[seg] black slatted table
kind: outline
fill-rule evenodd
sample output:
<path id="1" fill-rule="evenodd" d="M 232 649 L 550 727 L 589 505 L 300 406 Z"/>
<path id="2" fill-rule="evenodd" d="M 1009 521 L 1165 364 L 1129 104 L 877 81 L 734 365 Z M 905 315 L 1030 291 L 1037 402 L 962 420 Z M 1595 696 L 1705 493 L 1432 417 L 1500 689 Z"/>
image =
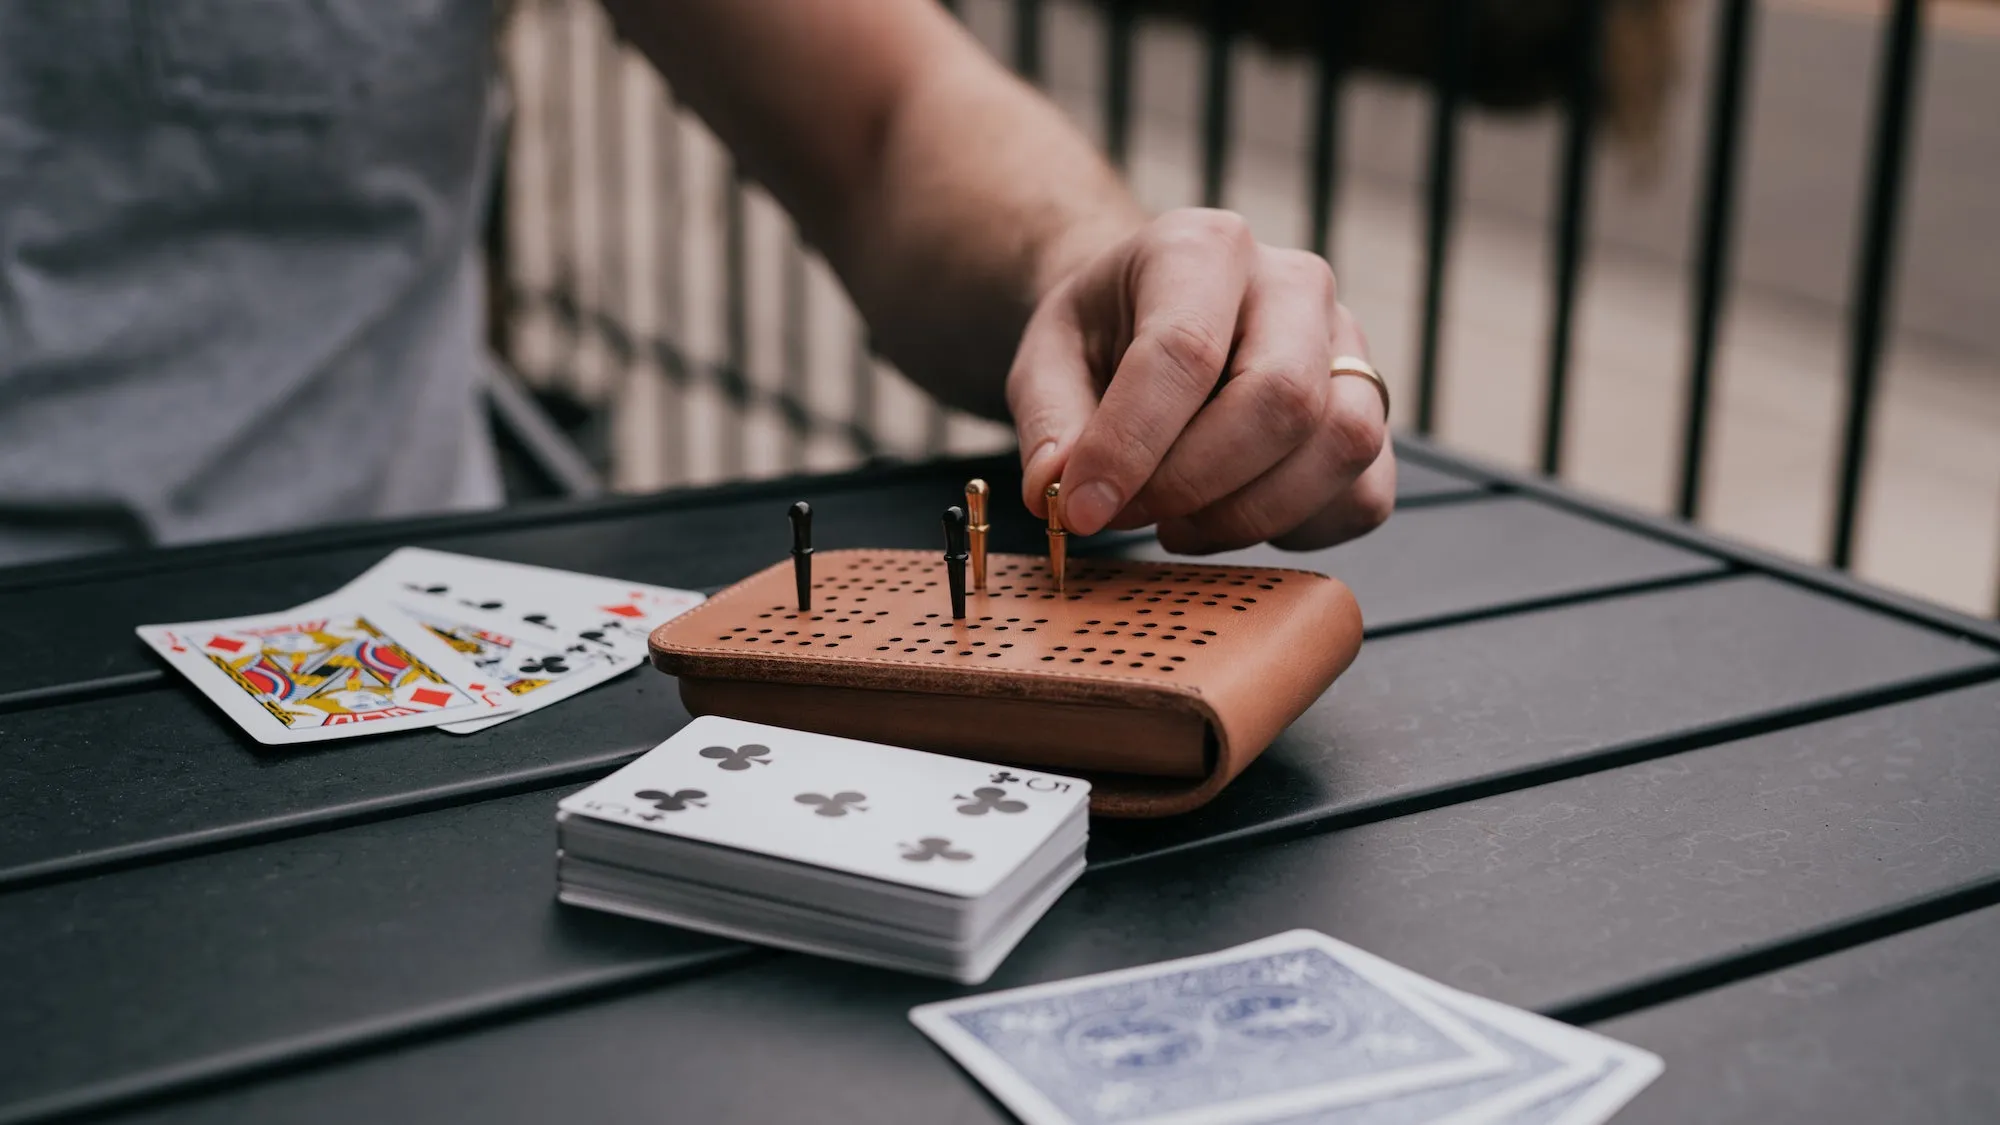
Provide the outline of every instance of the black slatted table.
<path id="1" fill-rule="evenodd" d="M 1370 637 L 1354 667 L 1211 807 L 1176 821 L 1096 825 L 1089 871 L 988 986 L 1030 983 L 1195 953 L 1305 925 L 1331 932 L 1457 986 L 1613 1032 L 1663 1054 L 1667 1075 L 1629 1109 L 1632 1121 L 2000 1120 L 2000 1079 L 1991 1065 L 2000 927 L 2000 630 L 1406 444 L 1399 515 L 1375 535 L 1302 560 L 1347 579 L 1362 602 Z M 0 618 L 21 642 L 0 648 L 0 989 L 0 1122 L 108 1116 L 159 1121 L 1000 1121 L 1004 1113 L 905 1022 L 905 1010 L 956 989 L 559 906 L 553 900 L 553 804 L 634 756 L 687 721 L 670 680 L 648 671 L 467 739 L 422 731 L 279 753 L 261 751 L 154 661 L 130 633 L 136 623 L 275 610 L 329 590 L 405 542 L 695 588 L 720 586 L 782 556 L 786 503 L 812 500 L 822 546 L 934 546 L 936 511 L 970 474 L 989 477 L 1009 514 L 1017 472 L 1001 460 L 883 468 L 839 476 L 345 529 L 0 572 Z M 1040 529 L 1024 518 L 996 518 L 996 549 L 1038 551 Z M 1151 558 L 1158 546 L 1125 536 L 1078 547 Z"/>

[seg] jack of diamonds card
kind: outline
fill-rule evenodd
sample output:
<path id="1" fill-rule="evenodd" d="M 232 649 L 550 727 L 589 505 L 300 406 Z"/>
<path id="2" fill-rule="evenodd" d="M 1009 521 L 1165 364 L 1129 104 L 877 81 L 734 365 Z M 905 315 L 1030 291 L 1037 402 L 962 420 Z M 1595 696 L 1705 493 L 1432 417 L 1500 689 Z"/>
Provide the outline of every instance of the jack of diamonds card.
<path id="1" fill-rule="evenodd" d="M 138 634 L 260 743 L 285 744 L 340 738 L 492 717 L 518 706 L 502 681 L 481 672 L 415 622 L 387 604 L 360 602 L 338 606 L 323 604 L 283 613 L 214 621 L 139 627 Z"/>

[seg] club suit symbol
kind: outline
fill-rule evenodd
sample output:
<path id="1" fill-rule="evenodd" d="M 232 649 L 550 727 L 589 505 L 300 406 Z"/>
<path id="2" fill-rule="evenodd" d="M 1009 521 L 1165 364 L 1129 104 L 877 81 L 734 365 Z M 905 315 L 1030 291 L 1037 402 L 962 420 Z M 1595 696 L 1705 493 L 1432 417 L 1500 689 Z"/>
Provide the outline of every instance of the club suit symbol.
<path id="1" fill-rule="evenodd" d="M 900 845 L 904 850 L 900 856 L 905 860 L 915 862 L 927 862 L 934 858 L 955 862 L 965 861 L 974 858 L 971 853 L 950 848 L 951 842 L 948 838 L 936 837 L 924 837 L 914 846 L 907 844 Z"/>
<path id="2" fill-rule="evenodd" d="M 553 675 L 561 675 L 571 671 L 565 656 L 554 654 L 527 659 L 517 669 L 524 677 L 544 674 Z"/>
<path id="3" fill-rule="evenodd" d="M 1004 814 L 1014 814 L 1026 811 L 1028 806 L 1025 802 L 1009 798 L 1005 790 L 995 787 L 981 787 L 974 789 L 971 798 L 961 794 L 954 796 L 956 800 L 968 802 L 957 806 L 956 812 L 970 816 L 982 816 L 989 812 L 996 812 Z"/>
<path id="4" fill-rule="evenodd" d="M 1003 784 L 1011 782 L 1020 782 L 1026 779 L 1009 771 L 1002 770 L 993 774 L 988 780 L 994 784 Z"/>
<path id="5" fill-rule="evenodd" d="M 706 807 L 707 792 L 696 789 L 682 789 L 671 792 L 649 789 L 636 792 L 635 797 L 640 800 L 652 802 L 656 809 L 669 812 L 683 811 L 689 807 Z"/>
<path id="6" fill-rule="evenodd" d="M 748 744 L 735 748 L 711 746 L 698 751 L 701 757 L 717 761 L 720 769 L 731 771 L 749 770 L 753 764 L 770 764 L 770 748 L 760 744 Z"/>
<path id="7" fill-rule="evenodd" d="M 861 803 L 866 800 L 865 794 L 853 791 L 842 791 L 829 796 L 817 793 L 799 793 L 794 799 L 797 803 L 814 806 L 815 815 L 826 817 L 841 817 L 851 811 L 858 813 L 867 811 L 866 806 Z"/>

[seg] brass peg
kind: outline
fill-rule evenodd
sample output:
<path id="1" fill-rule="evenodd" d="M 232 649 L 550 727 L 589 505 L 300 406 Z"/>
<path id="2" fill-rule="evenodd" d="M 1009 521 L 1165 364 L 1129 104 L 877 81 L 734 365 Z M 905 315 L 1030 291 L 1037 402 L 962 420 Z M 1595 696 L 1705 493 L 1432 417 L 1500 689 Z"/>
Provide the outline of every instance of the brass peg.
<path id="1" fill-rule="evenodd" d="M 1064 589 L 1066 566 L 1066 547 L 1067 533 L 1062 516 L 1062 502 L 1060 494 L 1060 482 L 1050 484 L 1045 493 L 1048 511 L 1047 533 L 1049 552 L 1049 566 L 1056 590 L 1061 593 Z"/>
<path id="2" fill-rule="evenodd" d="M 987 534 L 989 529 L 988 518 L 988 486 L 983 480 L 975 478 L 967 483 L 965 490 L 973 590 L 984 594 L 987 584 Z"/>

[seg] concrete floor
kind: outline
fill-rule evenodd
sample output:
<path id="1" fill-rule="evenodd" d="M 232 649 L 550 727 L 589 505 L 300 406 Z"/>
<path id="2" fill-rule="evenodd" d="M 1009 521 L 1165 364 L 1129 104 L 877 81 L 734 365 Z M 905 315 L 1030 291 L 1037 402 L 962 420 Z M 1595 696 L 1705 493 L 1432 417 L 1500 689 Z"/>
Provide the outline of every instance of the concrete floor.
<path id="1" fill-rule="evenodd" d="M 1701 522 L 1714 530 L 1811 560 L 1823 557 L 1830 530 L 1845 347 L 1844 304 L 1868 111 L 1866 85 L 1851 79 L 1872 61 L 1876 15 L 1848 0 L 1779 0 L 1762 6 L 1732 299 L 1721 349 Z M 1961 4 L 1935 4 L 1899 282 L 1898 318 L 1873 431 L 1856 570 L 1864 577 L 1979 614 L 1993 614 L 2000 563 L 2000 190 L 2000 132 L 1989 116 L 2000 82 L 2000 19 Z M 582 301 L 709 359 L 723 352 L 720 217 L 724 155 L 699 126 L 667 115 L 657 81 L 641 64 L 614 65 L 594 7 L 525 10 L 509 45 L 522 98 L 513 179 L 517 280 L 544 289 L 572 253 Z M 1688 314 L 1687 278 L 1708 4 L 1690 5 L 1690 64 L 1649 179 L 1614 152 L 1599 160 L 1589 270 L 1580 305 L 1563 477 L 1574 485 L 1652 511 L 1666 511 L 1677 486 Z M 1548 215 L 1556 137 L 1553 117 L 1472 115 L 1466 127 L 1462 205 L 1452 252 L 1438 424 L 1444 443 L 1508 465 L 1530 466 L 1540 442 L 1548 311 Z M 1335 255 L 1346 299 L 1367 325 L 1379 362 L 1408 403 L 1422 282 L 1420 192 L 1426 100 L 1422 92 L 1363 77 L 1349 91 Z M 644 364 L 629 378 L 586 336 L 576 360 L 545 319 L 526 317 L 514 335 L 526 371 L 570 368 L 584 393 L 615 400 L 616 484 L 633 489 L 851 463 L 854 451 L 830 436 L 795 449 L 773 410 L 738 416 L 711 387 L 681 391 Z M 1229 199 L 1270 242 L 1299 243 L 1307 230 L 1301 168 L 1308 76 L 1299 64 L 1245 50 L 1240 59 Z M 1194 125 L 1200 44 L 1187 32 L 1149 26 L 1141 34 L 1131 179 L 1149 206 L 1186 205 L 1197 195 Z M 756 194 L 750 204 L 749 370 L 764 387 L 782 381 L 789 230 L 777 208 Z M 850 416 L 855 324 L 837 285 L 815 259 L 806 263 L 805 394 L 829 418 Z M 1086 7 L 1052 4 L 1044 42 L 1052 96 L 1096 133 L 1099 33 Z M 920 394 L 886 371 L 876 391 L 875 425 L 890 450 L 915 451 L 941 422 L 953 450 L 1004 447 L 1005 429 L 935 415 Z M 574 94 L 623 104 L 614 144 L 603 115 L 548 96 L 551 49 L 565 49 Z M 997 47 L 1008 35 L 1006 0 L 972 0 L 963 6 L 972 29 Z M 742 435 L 741 468 L 726 460 L 731 429 Z M 553 19 L 570 21 L 566 38 L 548 36 Z"/>

